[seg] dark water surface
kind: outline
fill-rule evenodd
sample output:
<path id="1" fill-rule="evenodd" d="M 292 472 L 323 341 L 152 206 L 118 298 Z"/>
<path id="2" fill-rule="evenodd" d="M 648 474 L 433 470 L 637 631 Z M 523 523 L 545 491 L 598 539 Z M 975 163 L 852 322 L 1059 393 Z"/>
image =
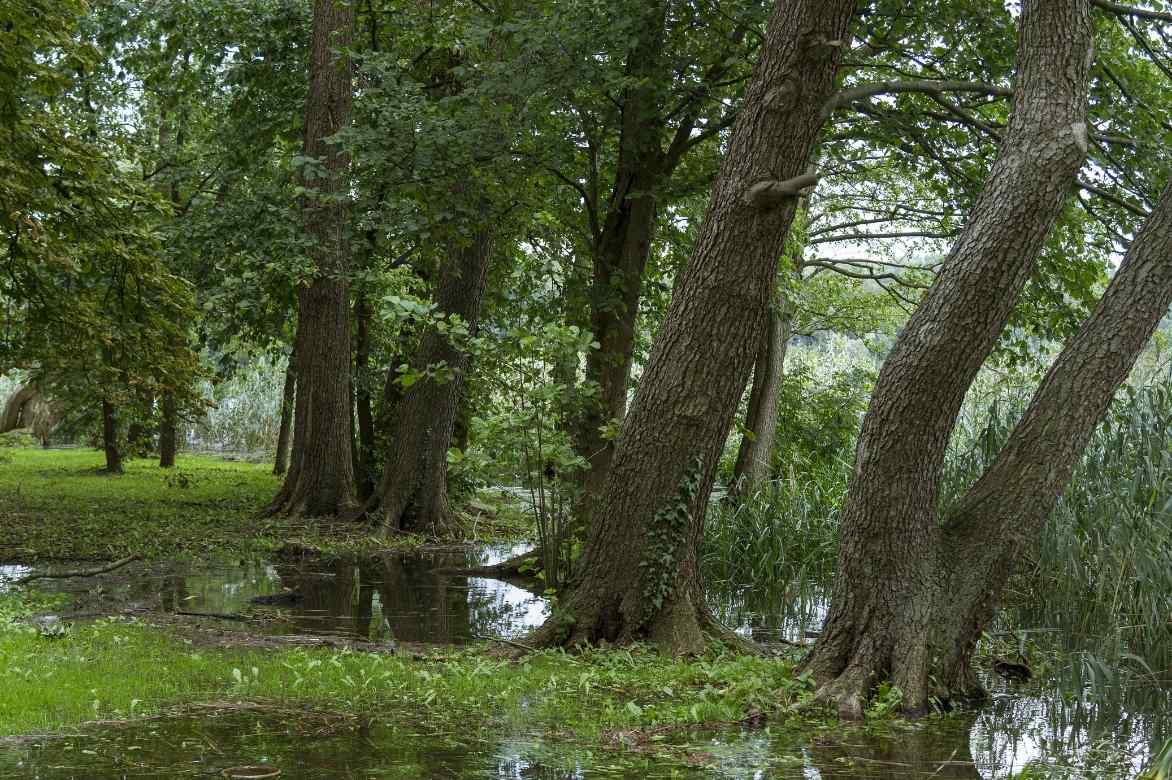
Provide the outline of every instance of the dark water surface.
<path id="1" fill-rule="evenodd" d="M 1020 689 L 990 678 L 993 699 L 978 710 L 929 720 L 882 735 L 853 730 L 830 740 L 768 729 L 675 735 L 650 749 L 568 744 L 523 733 L 502 734 L 491 740 L 384 724 L 325 726 L 286 715 L 258 712 L 207 714 L 90 730 L 83 734 L 16 744 L 0 744 L 0 778 L 222 777 L 225 767 L 265 763 L 282 768 L 281 778 L 660 778 L 677 777 L 846 779 L 889 778 L 1008 778 L 1034 764 L 1049 771 L 1033 777 L 1133 778 L 1172 731 L 1172 686 L 1127 684 L 1105 691 L 1056 675 Z M 121 608 L 262 616 L 255 630 L 283 634 L 331 634 L 372 640 L 461 644 L 487 637 L 514 637 L 541 623 L 549 611 L 544 599 L 519 584 L 436 572 L 501 560 L 519 550 L 500 548 L 486 551 L 450 549 L 325 561 L 309 557 L 129 568 L 97 579 L 42 581 L 41 587 L 71 592 L 79 611 L 113 603 Z M 729 624 L 760 641 L 801 641 L 819 628 L 825 603 L 818 593 L 784 594 L 781 599 L 742 593 L 716 599 L 716 609 Z M 0 582 L 28 573 L 27 567 L 0 567 Z M 276 596 L 277 604 L 256 605 L 253 598 Z"/>

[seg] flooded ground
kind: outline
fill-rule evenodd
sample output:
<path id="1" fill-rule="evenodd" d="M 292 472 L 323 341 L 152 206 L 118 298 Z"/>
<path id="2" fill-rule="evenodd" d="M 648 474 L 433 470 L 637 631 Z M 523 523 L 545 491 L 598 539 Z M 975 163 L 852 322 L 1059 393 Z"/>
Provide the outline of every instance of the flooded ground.
<path id="1" fill-rule="evenodd" d="M 1082 686 L 1056 669 L 1046 679 L 1020 687 L 989 677 L 993 698 L 978 710 L 934 718 L 890 733 L 846 732 L 828 740 L 771 728 L 671 735 L 648 744 L 579 745 L 562 740 L 543 740 L 514 726 L 490 739 L 412 729 L 409 712 L 393 723 L 320 720 L 297 713 L 264 711 L 210 712 L 115 727 L 89 728 L 76 735 L 0 744 L 0 777 L 77 778 L 166 777 L 221 777 L 228 767 L 259 764 L 281 768 L 283 778 L 403 777 L 486 778 L 686 777 L 843 779 L 886 778 L 1010 778 L 1031 766 L 1048 768 L 1046 777 L 1133 778 L 1172 731 L 1172 701 L 1167 680 L 1104 689 Z M 548 603 L 523 584 L 447 574 L 442 570 L 496 562 L 518 551 L 506 548 L 483 551 L 452 548 L 350 559 L 290 555 L 258 560 L 129 567 L 97 578 L 41 581 L 40 588 L 71 593 L 74 612 L 103 611 L 188 613 L 187 618 L 270 634 L 346 636 L 369 641 L 456 644 L 520 636 L 547 617 Z M 760 642 L 800 642 L 817 632 L 825 606 L 817 593 L 762 600 L 743 592 L 715 604 L 726 621 Z M 0 585 L 31 572 L 27 567 L 0 567 Z"/>
<path id="2" fill-rule="evenodd" d="M 158 566 L 135 564 L 100 578 L 40 580 L 38 589 L 69 593 L 75 598 L 73 611 L 82 613 L 107 607 L 128 611 L 157 611 L 249 623 L 250 629 L 269 634 L 345 636 L 361 640 L 461 644 L 497 637 L 511 638 L 539 625 L 548 614 L 547 601 L 523 587 L 496 579 L 442 575 L 434 570 L 492 564 L 527 549 L 523 546 L 484 549 L 440 548 L 409 554 L 391 553 L 369 557 L 323 559 L 310 555 L 292 554 L 265 560 L 182 562 Z M 0 590 L 9 581 L 33 572 L 30 567 L 0 567 Z"/>

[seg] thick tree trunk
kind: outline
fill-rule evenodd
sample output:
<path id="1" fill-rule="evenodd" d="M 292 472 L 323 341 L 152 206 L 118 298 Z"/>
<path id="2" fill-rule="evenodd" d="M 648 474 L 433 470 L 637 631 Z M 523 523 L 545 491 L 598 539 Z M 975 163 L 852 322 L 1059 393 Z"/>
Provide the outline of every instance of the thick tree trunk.
<path id="1" fill-rule="evenodd" d="M 867 693 L 881 680 L 889 679 L 902 690 L 907 711 L 921 712 L 928 703 L 932 670 L 930 639 L 939 601 L 949 596 L 940 590 L 941 530 L 937 513 L 940 474 L 950 436 L 967 390 L 1004 327 L 1041 248 L 1068 197 L 1087 149 L 1086 116 L 1092 29 L 1087 0 L 1027 0 L 1021 19 L 1017 74 L 1012 111 L 1001 151 L 961 233 L 933 286 L 908 323 L 883 366 L 860 434 L 854 471 L 842 517 L 842 533 L 832 605 L 821 636 L 805 665 L 822 685 L 821 696 L 837 703 L 843 716 L 860 717 Z M 974 693 L 971 679 L 949 694 Z"/>
<path id="2" fill-rule="evenodd" d="M 384 530 L 414 530 L 433 535 L 440 535 L 452 529 L 447 490 L 447 454 L 452 442 L 470 356 L 446 334 L 432 330 L 424 335 L 411 362 L 412 369 L 419 372 L 442 364 L 448 367 L 442 380 L 427 376 L 411 385 L 398 403 L 389 431 L 390 447 L 386 455 L 383 475 L 375 495 L 367 505 L 367 511 L 375 516 Z M 457 315 L 475 334 L 491 256 L 491 234 L 488 228 L 481 228 L 467 245 L 451 246 L 437 284 L 435 303 L 444 316 Z M 396 366 L 392 366 L 388 378 L 388 389 L 392 388 Z"/>
<path id="3" fill-rule="evenodd" d="M 791 332 L 792 310 L 784 300 L 770 307 L 768 327 L 758 350 L 745 420 L 745 428 L 734 469 L 731 489 L 732 495 L 750 495 L 770 476 L 778 424 L 778 405 L 784 374 L 784 363 Z"/>
<path id="4" fill-rule="evenodd" d="M 561 612 L 572 619 L 552 618 L 531 640 L 547 645 L 649 639 L 677 652 L 699 651 L 709 618 L 702 602 L 697 557 L 714 471 L 764 331 L 777 264 L 802 189 L 814 181 L 803 175 L 822 122 L 821 109 L 833 90 L 838 63 L 847 44 L 855 0 L 792 0 L 775 4 L 756 69 L 718 177 L 695 250 L 676 284 L 673 299 L 617 445 L 571 590 Z"/>
<path id="5" fill-rule="evenodd" d="M 282 395 L 279 426 L 273 474 L 282 475 L 288 470 L 289 456 L 291 427 L 296 394 L 296 357 L 295 352 L 291 352 L 285 374 Z"/>
<path id="6" fill-rule="evenodd" d="M 317 274 L 310 284 L 299 289 L 297 342 L 298 368 L 293 461 L 282 488 L 267 511 L 272 514 L 327 516 L 344 512 L 356 505 L 351 443 L 351 365 L 348 280 L 349 260 L 345 233 L 348 221 L 346 168 L 349 158 L 327 140 L 349 125 L 352 101 L 351 61 L 344 52 L 352 39 L 354 12 L 351 4 L 332 0 L 314 0 L 310 88 L 306 106 L 305 157 L 324 161 L 325 175 L 318 179 L 308 171 L 303 173 L 305 188 L 315 192 L 304 203 L 305 232 L 315 241 L 311 252 Z"/>
<path id="7" fill-rule="evenodd" d="M 358 435 L 357 446 L 357 459 L 355 465 L 359 498 L 365 501 L 372 495 L 374 486 L 373 464 L 375 453 L 375 431 L 372 398 L 369 388 L 367 372 L 369 365 L 370 337 L 369 333 L 371 313 L 364 294 L 360 294 L 355 304 L 356 332 L 355 358 L 356 410 L 356 418 Z"/>
<path id="8" fill-rule="evenodd" d="M 177 429 L 178 425 L 176 400 L 173 393 L 165 392 L 161 403 L 162 411 L 162 418 L 160 426 L 159 444 L 160 460 L 159 464 L 161 468 L 171 468 L 175 466 L 178 441 Z"/>
<path id="9" fill-rule="evenodd" d="M 110 474 L 123 474 L 122 458 L 118 446 L 117 418 L 114 405 L 109 400 L 102 400 L 102 409 L 103 445 L 106 464 L 106 472 Z"/>

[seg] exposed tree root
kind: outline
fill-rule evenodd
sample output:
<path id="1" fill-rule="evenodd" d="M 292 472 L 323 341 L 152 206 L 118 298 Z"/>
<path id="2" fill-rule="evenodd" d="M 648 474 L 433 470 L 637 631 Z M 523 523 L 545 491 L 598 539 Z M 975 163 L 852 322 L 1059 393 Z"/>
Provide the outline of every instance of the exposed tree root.
<path id="1" fill-rule="evenodd" d="M 560 618 L 552 618 L 525 638 L 524 644 L 534 649 L 559 647 L 573 649 L 604 645 L 621 646 L 646 641 L 672 656 L 683 657 L 702 655 L 715 642 L 739 653 L 763 656 L 768 654 L 766 648 L 721 624 L 706 607 L 695 607 L 689 598 L 667 604 L 643 630 L 633 631 L 625 627 L 616 627 L 617 614 L 603 614 L 602 609 L 595 609 L 591 619 L 576 618 L 573 622 Z"/>

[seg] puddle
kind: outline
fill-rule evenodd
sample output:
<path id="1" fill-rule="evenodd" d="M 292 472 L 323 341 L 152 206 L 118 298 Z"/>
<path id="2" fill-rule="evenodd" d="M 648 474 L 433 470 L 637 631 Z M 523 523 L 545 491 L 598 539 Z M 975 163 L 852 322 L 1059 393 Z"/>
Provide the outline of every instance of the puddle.
<path id="1" fill-rule="evenodd" d="M 1030 762 L 1051 767 L 1053 773 L 1036 776 L 1071 778 L 1133 778 L 1146 755 L 1141 746 L 1126 744 L 1132 736 L 1097 741 L 1101 760 L 1068 741 L 1087 735 L 1058 730 L 1037 741 L 1022 739 L 1010 720 L 992 729 L 1006 714 L 995 704 L 981 713 L 945 718 L 886 735 L 855 731 L 817 740 L 794 732 L 764 730 L 682 734 L 647 749 L 585 747 L 565 741 L 544 742 L 529 735 L 491 735 L 492 728 L 468 729 L 467 733 L 428 733 L 403 723 L 330 730 L 268 714 L 232 713 L 143 723 L 0 748 L 0 777 L 72 778 L 221 777 L 225 768 L 243 765 L 270 765 L 281 769 L 281 778 L 481 778 L 499 780 L 593 778 L 693 778 L 839 780 L 902 780 L 910 778 L 969 778 L 979 780 L 1011 778 Z"/>
<path id="2" fill-rule="evenodd" d="M 160 569 L 136 564 L 106 575 L 82 579 L 38 581 L 38 589 L 68 593 L 74 597 L 74 612 L 109 609 L 237 615 L 242 613 L 266 616 L 265 620 L 249 623 L 250 628 L 267 634 L 326 634 L 381 641 L 392 638 L 398 641 L 444 644 L 466 644 L 487 637 L 516 637 L 541 624 L 548 614 L 547 600 L 515 585 L 494 579 L 438 574 L 434 570 L 492 564 L 528 548 L 497 547 L 481 550 L 458 548 L 329 560 L 308 557 L 205 563 L 172 563 Z M 27 567 L 0 567 L 0 591 L 4 582 L 29 573 Z"/>
<path id="3" fill-rule="evenodd" d="M 814 743 L 792 733 L 774 734 L 767 731 L 685 735 L 661 744 L 652 751 L 576 747 L 566 743 L 545 743 L 522 737 L 484 738 L 422 733 L 410 727 L 380 725 L 334 734 L 297 733 L 278 717 L 231 714 L 197 719 L 189 718 L 105 730 L 94 734 L 28 744 L 0 752 L 0 777 L 77 778 L 170 777 L 221 777 L 225 768 L 242 765 L 269 765 L 281 769 L 281 778 L 346 778 L 361 777 L 428 778 L 561 779 L 598 777 L 635 778 L 816 778 L 822 780 L 872 780 L 919 777 L 981 778 L 973 761 L 953 747 L 966 730 L 964 722 L 896 741 L 861 736 L 841 743 Z"/>

